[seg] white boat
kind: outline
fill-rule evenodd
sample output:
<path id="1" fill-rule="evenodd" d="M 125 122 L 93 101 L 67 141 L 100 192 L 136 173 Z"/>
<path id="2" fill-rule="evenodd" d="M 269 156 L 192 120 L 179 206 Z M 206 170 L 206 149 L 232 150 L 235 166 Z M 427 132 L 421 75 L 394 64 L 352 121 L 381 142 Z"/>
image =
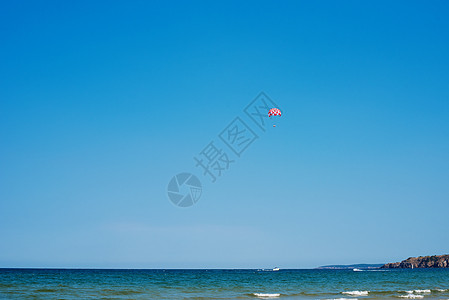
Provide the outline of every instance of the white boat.
<path id="1" fill-rule="evenodd" d="M 360 269 L 354 268 L 353 271 L 363 271 Z"/>
<path id="2" fill-rule="evenodd" d="M 281 270 L 277 267 L 276 267 L 271 270 L 273 271 L 277 271 Z"/>

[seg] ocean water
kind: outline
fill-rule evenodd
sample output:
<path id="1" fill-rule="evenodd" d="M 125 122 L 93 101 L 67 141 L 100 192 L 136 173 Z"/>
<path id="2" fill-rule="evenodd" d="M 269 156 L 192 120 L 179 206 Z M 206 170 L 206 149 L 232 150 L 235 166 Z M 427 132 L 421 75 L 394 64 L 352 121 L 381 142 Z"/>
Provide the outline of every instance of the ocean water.
<path id="1" fill-rule="evenodd" d="M 102 270 L 60 269 L 0 269 L 0 299 L 354 299 L 449 299 L 449 269 L 380 270 L 366 271 L 338 270 L 285 270 L 275 271 L 253 270 Z"/>

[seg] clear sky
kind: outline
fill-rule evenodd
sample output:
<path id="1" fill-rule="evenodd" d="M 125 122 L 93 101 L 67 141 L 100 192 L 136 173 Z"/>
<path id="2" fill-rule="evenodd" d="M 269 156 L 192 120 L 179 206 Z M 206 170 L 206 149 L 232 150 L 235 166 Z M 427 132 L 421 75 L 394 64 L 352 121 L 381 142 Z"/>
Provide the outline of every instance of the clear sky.
<path id="1" fill-rule="evenodd" d="M 449 1 L 199 1 L 172 2 L 166 1 L 2 1 L 0 13 L 0 267 L 211 268 L 307 268 L 325 264 L 378 263 L 401 260 L 411 256 L 449 253 L 449 230 Z M 194 157 L 212 141 L 238 116 L 259 136 L 213 184 L 195 165 Z M 203 193 L 196 206 L 179 209 L 168 200 L 166 188 L 173 175 L 182 172 L 195 173 L 203 184 Z M 279 126 L 262 131 L 242 111 L 263 90 L 283 111 Z"/>

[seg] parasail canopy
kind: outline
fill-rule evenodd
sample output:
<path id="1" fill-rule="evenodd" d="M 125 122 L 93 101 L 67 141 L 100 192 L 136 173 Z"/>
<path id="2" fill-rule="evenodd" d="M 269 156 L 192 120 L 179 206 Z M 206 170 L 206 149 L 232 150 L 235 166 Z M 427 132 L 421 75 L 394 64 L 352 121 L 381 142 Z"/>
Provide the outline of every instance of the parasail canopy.
<path id="1" fill-rule="evenodd" d="M 269 118 L 270 117 L 275 116 L 281 116 L 281 111 L 277 108 L 271 108 L 268 113 Z"/>

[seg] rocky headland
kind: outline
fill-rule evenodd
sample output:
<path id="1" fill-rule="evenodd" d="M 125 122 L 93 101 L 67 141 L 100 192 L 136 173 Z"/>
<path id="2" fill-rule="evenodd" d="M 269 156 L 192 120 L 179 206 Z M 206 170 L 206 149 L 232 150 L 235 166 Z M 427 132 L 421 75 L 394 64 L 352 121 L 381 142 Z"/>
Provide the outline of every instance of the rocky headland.
<path id="1" fill-rule="evenodd" d="M 411 257 L 404 260 L 400 262 L 390 263 L 385 264 L 381 267 L 382 269 L 395 268 L 449 268 L 449 255 L 435 255 L 431 256 L 427 256 Z"/>

